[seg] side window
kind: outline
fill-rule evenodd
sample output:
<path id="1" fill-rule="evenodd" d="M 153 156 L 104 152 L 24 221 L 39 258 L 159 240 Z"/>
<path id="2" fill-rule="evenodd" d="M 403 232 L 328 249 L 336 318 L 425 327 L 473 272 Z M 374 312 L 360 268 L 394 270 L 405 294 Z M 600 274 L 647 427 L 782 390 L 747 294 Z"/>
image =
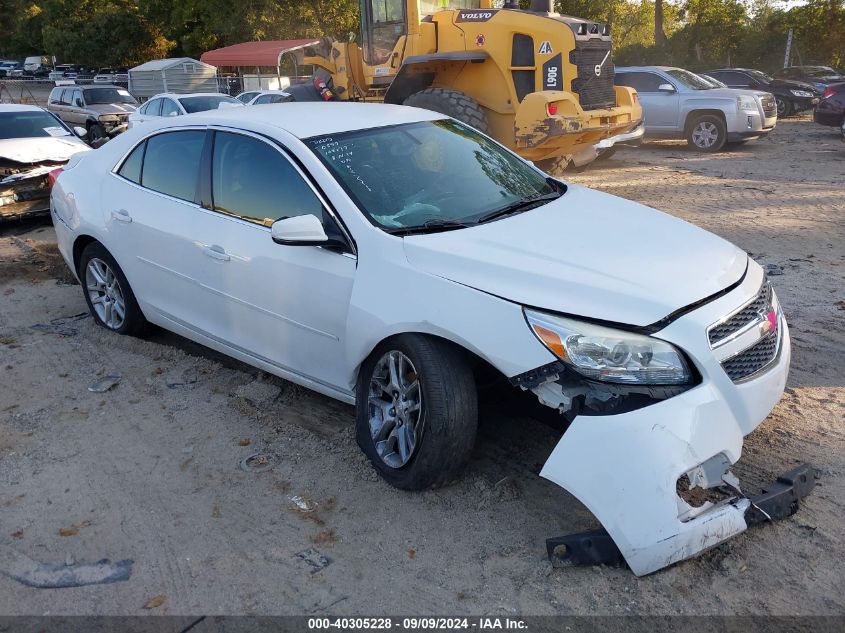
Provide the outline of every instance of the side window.
<path id="1" fill-rule="evenodd" d="M 61 92 L 61 96 L 59 98 L 59 105 L 69 105 L 69 102 L 72 91 L 72 89 L 65 89 Z"/>
<path id="2" fill-rule="evenodd" d="M 750 86 L 751 82 L 748 76 L 743 73 L 731 71 L 722 73 L 720 77 L 718 77 L 721 81 L 729 86 L 736 87 L 746 87 Z"/>
<path id="3" fill-rule="evenodd" d="M 148 102 L 142 109 L 142 114 L 152 116 L 159 116 L 160 114 L 162 99 L 154 99 Z"/>
<path id="4" fill-rule="evenodd" d="M 143 162 L 141 181 L 143 187 L 187 201 L 195 201 L 200 162 L 206 134 L 204 131 L 181 131 L 160 134 L 147 139 L 147 147 Z"/>
<path id="5" fill-rule="evenodd" d="M 126 159 L 118 172 L 121 176 L 137 184 L 141 184 L 141 172 L 144 153 L 146 146 L 146 142 L 143 142 L 135 148 L 131 154 Z"/>
<path id="6" fill-rule="evenodd" d="M 651 73 L 643 72 L 625 72 L 623 73 L 617 73 L 615 77 L 615 83 L 619 85 L 631 87 L 640 92 L 646 93 L 651 92 L 658 92 L 658 86 L 662 83 L 668 83 L 660 77 Z"/>
<path id="7" fill-rule="evenodd" d="M 169 117 L 178 116 L 180 113 L 178 108 L 174 101 L 170 99 L 161 99 L 161 116 L 165 117 Z"/>
<path id="8" fill-rule="evenodd" d="M 84 102 L 82 99 L 82 90 L 75 89 L 72 93 L 71 101 L 71 105 L 76 106 L 80 106 L 84 104 Z"/>
<path id="9" fill-rule="evenodd" d="M 218 132 L 215 136 L 212 175 L 212 188 L 214 207 L 216 211 L 268 226 L 278 219 L 311 214 L 324 221 L 322 204 L 294 166 L 275 148 L 262 141 L 242 135 Z"/>

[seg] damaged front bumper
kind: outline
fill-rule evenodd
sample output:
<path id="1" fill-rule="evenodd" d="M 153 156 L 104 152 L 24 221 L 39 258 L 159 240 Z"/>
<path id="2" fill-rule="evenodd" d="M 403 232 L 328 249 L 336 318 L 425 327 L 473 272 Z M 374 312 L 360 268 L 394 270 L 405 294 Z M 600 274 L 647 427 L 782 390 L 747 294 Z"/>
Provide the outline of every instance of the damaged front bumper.
<path id="1" fill-rule="evenodd" d="M 49 213 L 50 207 L 50 199 L 49 173 L 61 165 L 60 163 L 29 165 L 18 164 L 12 165 L 0 164 L 0 221 L 13 220 L 25 217 Z"/>
<path id="2" fill-rule="evenodd" d="M 762 269 L 754 263 L 738 288 L 676 319 L 654 335 L 686 351 L 701 379 L 697 384 L 679 393 L 656 393 L 647 406 L 620 407 L 606 415 L 595 405 L 589 415 L 576 415 L 540 473 L 578 498 L 601 523 L 607 534 L 596 532 L 550 540 L 550 555 L 561 546 L 569 552 L 562 558 L 571 562 L 613 562 L 614 545 L 636 575 L 647 574 L 700 553 L 740 533 L 767 513 L 766 504 L 744 496 L 729 468 L 739 460 L 744 437 L 756 428 L 768 415 L 782 396 L 787 379 L 791 350 L 789 332 L 773 294 L 768 295 L 777 315 L 777 328 L 762 313 L 724 341 L 713 342 L 709 332 L 729 316 L 753 307 L 767 286 Z M 598 404 L 615 402 L 615 395 L 578 386 L 573 389 L 562 375 L 550 369 L 546 374 L 530 375 L 522 386 L 533 391 L 543 403 L 563 411 L 572 410 L 572 392 L 581 403 L 597 400 Z M 768 336 L 776 336 L 776 350 L 771 361 L 747 376 L 737 376 L 736 367 Z M 683 485 L 703 492 L 728 491 L 721 499 L 698 502 L 685 500 Z M 781 493 L 775 497 L 783 502 L 791 493 Z M 795 500 L 810 490 L 804 484 Z"/>

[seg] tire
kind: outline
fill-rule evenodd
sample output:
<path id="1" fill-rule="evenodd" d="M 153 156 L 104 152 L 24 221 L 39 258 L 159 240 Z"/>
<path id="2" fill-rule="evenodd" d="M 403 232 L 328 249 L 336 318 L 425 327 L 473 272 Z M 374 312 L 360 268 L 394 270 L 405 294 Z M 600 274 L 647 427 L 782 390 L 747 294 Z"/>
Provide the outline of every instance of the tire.
<path id="1" fill-rule="evenodd" d="M 843 119 L 840 124 L 840 132 L 842 136 L 843 141 L 845 141 L 845 117 L 843 117 Z"/>
<path id="2" fill-rule="evenodd" d="M 104 128 L 99 124 L 91 124 L 88 128 L 88 141 L 89 145 L 94 146 L 99 143 L 100 145 L 104 139 L 107 139 L 107 135 Z"/>
<path id="3" fill-rule="evenodd" d="M 788 117 L 793 114 L 794 108 L 793 104 L 788 100 L 780 96 L 776 96 L 775 98 L 777 109 L 777 114 L 778 118 L 784 118 Z"/>
<path id="4" fill-rule="evenodd" d="M 443 486 L 453 482 L 468 460 L 475 441 L 478 416 L 477 394 L 473 373 L 458 349 L 441 340 L 417 334 L 406 334 L 392 338 L 378 346 L 362 366 L 357 387 L 356 435 L 358 443 L 382 478 L 394 487 L 404 490 L 421 490 Z M 404 395 L 397 397 L 385 368 L 385 359 L 398 359 L 398 354 L 404 357 L 404 365 L 395 364 Z M 402 455 L 400 437 L 403 432 L 411 432 L 414 441 L 405 440 L 406 455 Z M 400 407 L 419 405 L 418 413 L 396 414 Z M 418 386 L 404 391 L 415 380 Z"/>
<path id="5" fill-rule="evenodd" d="M 411 95 L 404 101 L 404 105 L 431 110 L 451 117 L 474 128 L 483 133 L 489 134 L 489 126 L 486 113 L 476 101 L 462 92 L 441 88 L 430 88 Z"/>
<path id="6" fill-rule="evenodd" d="M 713 115 L 701 115 L 692 117 L 688 124 L 687 129 L 687 142 L 690 147 L 698 151 L 711 153 L 720 151 L 725 145 L 727 138 L 727 131 L 725 121 L 720 117 Z"/>
<path id="7" fill-rule="evenodd" d="M 608 159 L 612 157 L 617 151 L 619 147 L 613 146 L 599 153 L 596 160 L 599 161 Z"/>
<path id="8" fill-rule="evenodd" d="M 92 242 L 86 246 L 80 257 L 78 274 L 89 310 L 97 324 L 115 333 L 141 337 L 149 331 L 150 326 L 143 314 L 124 274 L 112 255 L 98 242 Z M 121 319 L 119 310 L 122 301 L 123 315 Z M 97 299 L 101 300 L 95 305 Z"/>
<path id="9" fill-rule="evenodd" d="M 535 161 L 535 165 L 544 172 L 552 176 L 560 176 L 569 168 L 571 161 L 569 154 L 564 156 Z"/>

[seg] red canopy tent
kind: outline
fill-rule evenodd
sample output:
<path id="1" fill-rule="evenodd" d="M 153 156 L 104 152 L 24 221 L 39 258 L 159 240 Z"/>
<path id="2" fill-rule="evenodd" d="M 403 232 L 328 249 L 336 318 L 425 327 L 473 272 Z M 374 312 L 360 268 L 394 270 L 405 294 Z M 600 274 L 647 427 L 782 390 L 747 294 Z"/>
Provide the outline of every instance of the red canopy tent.
<path id="1" fill-rule="evenodd" d="M 201 57 L 201 62 L 220 67 L 276 67 L 277 71 L 281 64 L 281 59 L 284 54 L 319 44 L 319 40 L 313 39 L 299 39 L 295 40 L 264 41 L 246 42 L 205 52 Z"/>

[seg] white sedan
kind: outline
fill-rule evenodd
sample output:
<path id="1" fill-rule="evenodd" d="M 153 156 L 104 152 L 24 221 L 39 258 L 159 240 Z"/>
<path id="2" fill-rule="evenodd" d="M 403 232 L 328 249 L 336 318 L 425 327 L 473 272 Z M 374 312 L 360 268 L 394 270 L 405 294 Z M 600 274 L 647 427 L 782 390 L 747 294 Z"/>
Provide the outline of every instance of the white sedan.
<path id="1" fill-rule="evenodd" d="M 239 107 L 244 104 L 232 97 L 219 93 L 196 93 L 188 94 L 162 93 L 151 98 L 142 106 L 129 115 L 128 122 L 130 128 L 139 123 L 164 117 L 174 117 L 188 114 L 232 107 Z"/>
<path id="2" fill-rule="evenodd" d="M 785 390 L 791 343 L 780 305 L 761 267 L 734 245 L 671 216 L 622 199 L 552 179 L 489 138 L 456 121 L 428 111 L 377 104 L 293 103 L 275 106 L 208 112 L 133 128 L 100 149 L 72 160 L 52 191 L 53 214 L 62 255 L 78 277 L 95 321 L 114 333 L 140 335 L 152 323 L 272 373 L 357 407 L 357 441 L 381 476 L 400 489 L 419 490 L 450 482 L 470 457 L 477 429 L 476 371 L 493 369 L 505 383 L 528 392 L 572 421 L 540 473 L 578 497 L 600 521 L 635 573 L 643 574 L 696 554 L 746 529 L 754 504 L 739 491 L 729 469 L 740 457 L 743 440 L 770 412 Z M 679 481 L 725 495 L 720 503 L 689 504 L 679 495 Z"/>

